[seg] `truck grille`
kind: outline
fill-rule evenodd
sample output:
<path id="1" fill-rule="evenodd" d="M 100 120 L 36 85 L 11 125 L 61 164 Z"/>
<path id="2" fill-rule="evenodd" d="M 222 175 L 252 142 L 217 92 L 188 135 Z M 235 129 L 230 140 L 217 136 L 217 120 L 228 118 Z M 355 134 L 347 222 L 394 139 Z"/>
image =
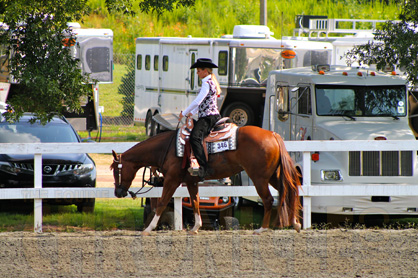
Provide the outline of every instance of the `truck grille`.
<path id="1" fill-rule="evenodd" d="M 366 151 L 362 152 L 358 151 L 353 151 L 349 153 L 349 175 L 352 176 L 413 176 L 413 151 Z"/>

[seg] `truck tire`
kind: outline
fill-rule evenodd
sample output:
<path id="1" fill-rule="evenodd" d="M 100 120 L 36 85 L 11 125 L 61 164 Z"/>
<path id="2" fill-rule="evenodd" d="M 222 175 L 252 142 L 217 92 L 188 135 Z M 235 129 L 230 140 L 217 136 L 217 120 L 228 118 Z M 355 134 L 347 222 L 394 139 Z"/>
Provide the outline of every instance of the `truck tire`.
<path id="1" fill-rule="evenodd" d="M 254 120 L 255 118 L 254 113 L 250 106 L 245 103 L 241 102 L 234 102 L 230 104 L 224 109 L 224 110 L 222 114 L 224 117 L 228 117 L 237 125 L 241 127 L 241 126 L 250 125 L 254 125 Z"/>

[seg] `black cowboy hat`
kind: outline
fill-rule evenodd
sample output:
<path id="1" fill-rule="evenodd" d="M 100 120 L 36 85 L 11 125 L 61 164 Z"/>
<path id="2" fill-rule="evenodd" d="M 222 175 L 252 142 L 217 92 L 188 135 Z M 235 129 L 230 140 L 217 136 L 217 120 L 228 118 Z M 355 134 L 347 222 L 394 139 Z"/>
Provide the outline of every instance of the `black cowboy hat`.
<path id="1" fill-rule="evenodd" d="M 197 68 L 218 68 L 218 66 L 212 62 L 212 60 L 208 58 L 199 58 L 190 68 L 190 69 Z"/>

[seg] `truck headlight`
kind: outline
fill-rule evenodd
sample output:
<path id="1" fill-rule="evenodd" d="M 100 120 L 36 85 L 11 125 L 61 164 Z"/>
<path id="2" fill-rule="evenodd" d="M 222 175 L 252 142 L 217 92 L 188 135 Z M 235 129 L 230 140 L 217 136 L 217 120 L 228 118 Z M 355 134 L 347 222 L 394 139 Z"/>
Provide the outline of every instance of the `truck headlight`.
<path id="1" fill-rule="evenodd" d="M 321 180 L 324 181 L 342 181 L 343 179 L 342 175 L 340 170 L 321 170 Z"/>

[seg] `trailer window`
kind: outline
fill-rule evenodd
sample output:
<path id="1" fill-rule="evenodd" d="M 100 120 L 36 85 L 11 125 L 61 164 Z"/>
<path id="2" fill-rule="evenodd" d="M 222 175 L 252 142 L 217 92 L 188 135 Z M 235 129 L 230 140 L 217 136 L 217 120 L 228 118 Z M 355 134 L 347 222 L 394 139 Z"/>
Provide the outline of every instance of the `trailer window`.
<path id="1" fill-rule="evenodd" d="M 168 57 L 169 56 L 165 55 L 163 57 L 163 71 L 168 71 Z"/>
<path id="2" fill-rule="evenodd" d="M 218 57 L 218 75 L 227 75 L 228 57 L 228 52 L 226 51 L 220 51 Z"/>
<path id="3" fill-rule="evenodd" d="M 154 71 L 158 71 L 158 67 L 159 57 L 160 56 L 156 55 L 154 57 Z"/>
<path id="4" fill-rule="evenodd" d="M 151 64 L 150 55 L 146 55 L 145 58 L 145 70 L 148 70 L 149 71 L 151 66 L 149 65 Z"/>
<path id="5" fill-rule="evenodd" d="M 300 87 L 298 93 L 298 114 L 300 114 L 311 115 L 312 111 L 311 107 L 310 92 L 310 88 L 308 87 Z"/>
<path id="6" fill-rule="evenodd" d="M 137 70 L 141 70 L 142 68 L 142 55 L 140 54 L 138 55 L 137 56 Z"/>
<path id="7" fill-rule="evenodd" d="M 191 73 L 190 80 L 190 89 L 193 90 L 195 85 L 195 74 L 196 70 L 194 67 L 192 70 L 191 68 L 190 75 Z M 195 63 L 196 59 L 196 54 L 195 52 L 191 52 L 191 61 L 190 65 L 193 65 Z"/>

